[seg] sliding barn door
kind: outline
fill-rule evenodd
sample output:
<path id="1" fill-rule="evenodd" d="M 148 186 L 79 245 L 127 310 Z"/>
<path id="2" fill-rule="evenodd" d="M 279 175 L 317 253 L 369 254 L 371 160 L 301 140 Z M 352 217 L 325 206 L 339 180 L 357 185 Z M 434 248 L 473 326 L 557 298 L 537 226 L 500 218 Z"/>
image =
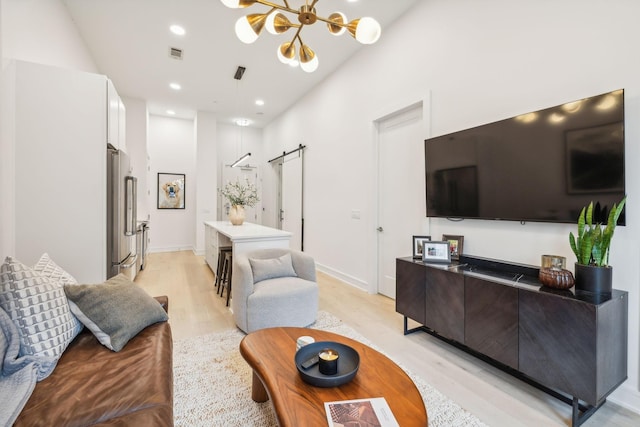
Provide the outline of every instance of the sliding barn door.
<path id="1" fill-rule="evenodd" d="M 302 150 L 290 155 L 284 157 L 281 164 L 281 193 L 280 229 L 291 232 L 290 248 L 301 251 L 303 248 L 303 160 Z"/>

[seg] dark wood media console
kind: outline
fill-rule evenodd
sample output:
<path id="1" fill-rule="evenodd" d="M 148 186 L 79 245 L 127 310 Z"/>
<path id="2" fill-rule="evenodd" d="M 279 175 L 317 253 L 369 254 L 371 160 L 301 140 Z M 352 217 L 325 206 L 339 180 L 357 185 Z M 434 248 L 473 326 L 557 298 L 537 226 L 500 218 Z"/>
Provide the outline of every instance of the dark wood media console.
<path id="1" fill-rule="evenodd" d="M 542 286 L 538 279 L 537 267 L 471 256 L 461 256 L 458 264 L 426 264 L 410 257 L 396 259 L 396 311 L 404 316 L 404 334 L 424 331 L 468 352 L 572 405 L 572 426 L 579 426 L 605 402 L 608 395 L 627 378 L 628 292 L 614 289 L 611 295 L 598 295 L 572 290 L 556 290 Z M 422 325 L 408 330 L 408 318 Z"/>

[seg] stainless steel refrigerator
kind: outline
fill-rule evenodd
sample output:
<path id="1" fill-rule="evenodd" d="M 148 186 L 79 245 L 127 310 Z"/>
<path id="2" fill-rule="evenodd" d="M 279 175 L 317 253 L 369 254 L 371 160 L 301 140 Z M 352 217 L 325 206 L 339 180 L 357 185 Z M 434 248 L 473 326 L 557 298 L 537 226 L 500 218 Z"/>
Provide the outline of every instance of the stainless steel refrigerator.
<path id="1" fill-rule="evenodd" d="M 136 254 L 137 200 L 137 179 L 130 174 L 130 164 L 129 157 L 123 151 L 107 148 L 107 155 L 107 278 L 123 273 L 132 280 L 135 278 L 137 253 Z"/>

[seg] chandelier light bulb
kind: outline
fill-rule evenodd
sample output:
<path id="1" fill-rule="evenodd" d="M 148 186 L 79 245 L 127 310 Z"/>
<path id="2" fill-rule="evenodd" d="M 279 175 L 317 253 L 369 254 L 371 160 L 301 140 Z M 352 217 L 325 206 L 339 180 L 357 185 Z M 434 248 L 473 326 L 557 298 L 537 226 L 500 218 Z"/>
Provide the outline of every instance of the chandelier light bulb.
<path id="1" fill-rule="evenodd" d="M 300 62 L 300 68 L 304 71 L 308 73 L 312 73 L 312 72 L 316 71 L 319 65 L 319 61 L 317 56 L 313 56 L 315 57 L 310 61 L 306 62 Z"/>
<path id="2" fill-rule="evenodd" d="M 340 12 L 333 12 L 328 18 L 329 21 L 335 22 L 339 24 L 346 24 L 347 20 L 346 16 Z M 328 22 L 327 26 L 330 33 L 336 36 L 342 35 L 346 31 L 346 27 L 340 25 L 330 24 Z"/>
<path id="3" fill-rule="evenodd" d="M 294 24 L 288 20 L 288 18 L 284 14 L 277 12 L 273 12 L 267 17 L 265 26 L 268 32 L 275 35 L 281 34 L 285 32 L 289 29 L 293 27 L 299 27 L 299 25 Z"/>
<path id="4" fill-rule="evenodd" d="M 271 34 L 276 35 L 278 34 L 275 28 L 274 22 L 275 20 L 275 16 L 280 12 L 274 11 L 268 15 L 265 23 L 265 27 L 267 31 Z"/>
<path id="5" fill-rule="evenodd" d="M 239 18 L 236 22 L 235 29 L 237 37 L 244 43 L 250 44 L 256 41 L 265 24 L 267 15 L 263 14 L 252 14 Z"/>
<path id="6" fill-rule="evenodd" d="M 233 8 L 245 8 L 250 6 L 256 3 L 256 0 L 221 0 L 221 1 L 226 7 Z"/>
<path id="7" fill-rule="evenodd" d="M 289 64 L 295 60 L 295 50 L 293 44 L 290 42 L 286 42 L 279 46 L 277 52 L 278 59 L 285 64 Z"/>
<path id="8" fill-rule="evenodd" d="M 226 7 L 231 8 L 239 8 L 239 0 L 221 0 L 221 1 Z"/>
<path id="9" fill-rule="evenodd" d="M 381 28 L 379 23 L 375 19 L 368 17 L 362 17 L 364 18 L 357 19 L 350 22 L 348 28 L 352 36 L 359 42 L 363 44 L 373 44 L 378 40 L 381 34 Z"/>
<path id="10" fill-rule="evenodd" d="M 319 61 L 317 56 L 313 50 L 306 45 L 302 44 L 300 48 L 299 56 L 300 58 L 300 66 L 302 70 L 308 73 L 314 72 L 319 66 Z"/>

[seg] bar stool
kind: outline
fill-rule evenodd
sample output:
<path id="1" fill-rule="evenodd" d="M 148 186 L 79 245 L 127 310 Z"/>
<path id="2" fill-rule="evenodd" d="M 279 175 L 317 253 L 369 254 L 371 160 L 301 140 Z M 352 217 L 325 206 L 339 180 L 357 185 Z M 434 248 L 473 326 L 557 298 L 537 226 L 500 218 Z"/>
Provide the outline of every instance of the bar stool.
<path id="1" fill-rule="evenodd" d="M 223 279 L 223 270 L 225 258 L 225 254 L 232 251 L 232 246 L 220 246 L 219 249 L 217 265 L 215 282 L 216 292 L 218 293 L 220 289 L 220 285 Z"/>
<path id="2" fill-rule="evenodd" d="M 224 253 L 224 257 L 225 255 L 222 274 L 220 285 L 220 296 L 223 297 L 225 288 L 227 289 L 226 306 L 229 306 L 231 291 L 233 264 L 233 258 L 232 253 L 233 252 L 229 251 Z"/>

